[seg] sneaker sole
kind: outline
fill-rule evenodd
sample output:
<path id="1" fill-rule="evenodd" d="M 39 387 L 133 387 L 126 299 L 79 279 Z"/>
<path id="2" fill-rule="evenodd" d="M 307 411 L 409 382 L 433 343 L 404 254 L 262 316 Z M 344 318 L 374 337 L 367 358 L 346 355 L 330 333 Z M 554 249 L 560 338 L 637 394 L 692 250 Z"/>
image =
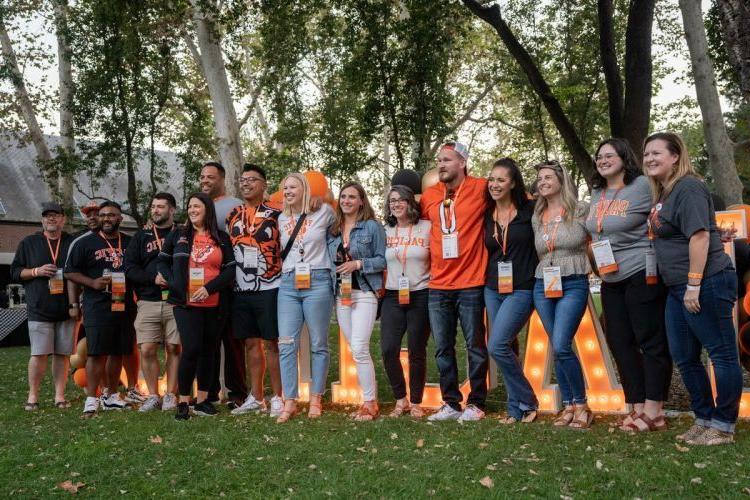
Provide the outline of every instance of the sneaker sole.
<path id="1" fill-rule="evenodd" d="M 217 415 L 215 414 L 207 413 L 202 411 L 193 409 L 192 411 L 194 415 L 205 417 L 213 417 Z"/>

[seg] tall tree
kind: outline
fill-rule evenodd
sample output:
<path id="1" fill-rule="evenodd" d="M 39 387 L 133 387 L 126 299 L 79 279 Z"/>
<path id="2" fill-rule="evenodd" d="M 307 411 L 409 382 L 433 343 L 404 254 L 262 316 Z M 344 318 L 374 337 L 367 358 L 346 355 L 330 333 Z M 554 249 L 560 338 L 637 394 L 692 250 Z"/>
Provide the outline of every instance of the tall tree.
<path id="1" fill-rule="evenodd" d="M 746 105 L 750 106 L 750 3 L 746 0 L 715 0 L 714 4 L 718 12 L 727 58 L 738 76 L 740 92 Z"/>
<path id="2" fill-rule="evenodd" d="M 76 156 L 74 128 L 73 105 L 73 95 L 74 89 L 71 59 L 72 55 L 70 44 L 70 31 L 68 25 L 69 9 L 67 0 L 53 0 L 55 33 L 57 42 L 59 94 L 59 123 L 62 145 L 57 154 L 58 165 L 62 164 L 62 168 L 58 168 L 59 174 L 59 190 L 63 205 L 72 210 L 73 204 L 73 176 L 75 172 L 74 160 Z"/>
<path id="3" fill-rule="evenodd" d="M 734 149 L 726 130 L 718 93 L 715 82 L 713 66 L 708 51 L 708 47 L 700 0 L 679 0 L 683 20 L 685 35 L 691 58 L 693 76 L 698 100 L 703 120 L 704 135 L 709 156 L 709 161 L 718 193 L 729 204 L 741 203 L 743 187 L 738 175 L 733 155 Z"/>

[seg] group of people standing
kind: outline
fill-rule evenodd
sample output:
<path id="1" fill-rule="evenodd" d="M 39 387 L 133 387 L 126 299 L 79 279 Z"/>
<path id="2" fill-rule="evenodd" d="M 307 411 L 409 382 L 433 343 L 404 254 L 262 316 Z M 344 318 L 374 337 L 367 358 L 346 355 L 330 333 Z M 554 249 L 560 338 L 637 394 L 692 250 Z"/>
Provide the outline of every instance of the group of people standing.
<path id="1" fill-rule="evenodd" d="M 444 405 L 427 420 L 475 421 L 484 418 L 490 355 L 501 370 L 509 400 L 502 424 L 529 423 L 537 418 L 538 401 L 519 361 L 517 338 L 535 309 L 550 339 L 564 409 L 554 420 L 554 426 L 587 429 L 593 422 L 583 371 L 572 342 L 588 304 L 590 272 L 600 275 L 605 331 L 631 411 L 620 424 L 629 433 L 667 429 L 664 413 L 674 360 L 689 390 L 696 424 L 677 438 L 696 445 L 732 443 L 743 384 L 731 311 L 737 296 L 737 276 L 722 246 L 709 191 L 691 165 L 683 139 L 670 132 L 648 136 L 641 161 L 625 140 L 612 138 L 598 145 L 591 203 L 582 202 L 567 170 L 555 160 L 537 164 L 533 196 L 527 193 L 518 164 L 508 157 L 495 161 L 486 179 L 468 175 L 469 148 L 457 141 L 444 144 L 437 155 L 438 182 L 419 195 L 405 185 L 392 185 L 386 196 L 384 225 L 380 223 L 360 183 L 344 183 L 335 209 L 313 196 L 305 176 L 295 172 L 283 178 L 281 205 L 268 201 L 265 170 L 247 163 L 238 182 L 243 201 L 224 195 L 224 170 L 217 162 L 203 165 L 200 192 L 188 196 L 186 223 L 174 224 L 175 198 L 161 192 L 152 200 L 150 224 L 131 239 L 119 232 L 120 207 L 109 201 L 99 207 L 100 228 L 81 235 L 59 254 L 51 250 L 65 238 L 50 226 L 51 212 L 43 213 L 44 232 L 25 239 L 14 260 L 14 277 L 44 292 L 53 278 L 66 279 L 83 287 L 83 318 L 89 350 L 86 416 L 116 403 L 119 368 L 134 345 L 128 313 L 135 312 L 135 330 L 148 388 L 141 409 L 176 408 L 176 419 L 189 419 L 194 380 L 198 385 L 193 414 L 216 415 L 220 341 L 224 344 L 225 380 L 235 414 L 267 411 L 283 424 L 299 413 L 298 355 L 303 328 L 307 327 L 311 355 L 308 418 L 320 417 L 329 364 L 329 326 L 333 310 L 354 358 L 363 403 L 351 417 L 362 422 L 380 417 L 370 339 L 377 317 L 381 314 L 381 357 L 396 403 L 389 416 L 423 417 L 422 399 L 426 378 L 426 348 L 432 331 Z M 463 406 L 455 349 L 459 323 L 467 346 L 470 392 Z M 36 325 L 32 337 L 32 356 L 70 353 L 70 344 L 37 340 L 46 334 Z M 160 341 L 168 344 L 168 396 L 158 395 L 156 350 Z M 716 401 L 700 354 L 706 348 L 716 376 Z M 408 389 L 399 357 L 403 336 L 408 335 Z M 264 399 L 264 372 L 269 371 L 272 397 Z M 30 404 L 38 398 L 38 380 L 32 384 L 30 363 Z M 245 353 L 249 361 L 251 389 L 245 387 Z"/>

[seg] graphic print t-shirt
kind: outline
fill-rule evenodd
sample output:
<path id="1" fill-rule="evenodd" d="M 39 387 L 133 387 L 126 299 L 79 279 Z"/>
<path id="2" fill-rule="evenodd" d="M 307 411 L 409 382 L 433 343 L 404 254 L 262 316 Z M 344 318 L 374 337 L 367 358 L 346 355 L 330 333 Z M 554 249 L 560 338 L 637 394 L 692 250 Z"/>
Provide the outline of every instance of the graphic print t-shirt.
<path id="1" fill-rule="evenodd" d="M 195 234 L 189 262 L 189 269 L 199 268 L 204 270 L 204 285 L 217 277 L 220 273 L 222 262 L 222 254 L 221 249 L 209 234 Z M 188 301 L 188 305 L 196 307 L 213 307 L 218 306 L 220 293 L 216 292 L 209 295 L 208 298 L 201 302 Z"/>
<path id="2" fill-rule="evenodd" d="M 118 246 L 118 238 L 105 240 L 98 232 L 89 232 L 75 240 L 71 244 L 64 272 L 69 273 L 80 273 L 92 279 L 100 278 L 106 269 L 112 272 L 124 272 L 123 260 L 123 252 L 130 242 L 131 237 L 120 232 L 121 246 Z M 111 292 L 107 290 L 100 291 L 87 287 L 83 287 L 82 307 L 85 324 L 92 326 L 100 326 L 113 325 L 120 321 L 125 321 L 125 312 L 111 312 Z M 126 296 L 126 307 L 130 307 L 132 300 L 130 291 L 128 286 Z"/>
<path id="3" fill-rule="evenodd" d="M 263 203 L 256 209 L 242 205 L 236 207 L 227 215 L 226 227 L 232 243 L 235 259 L 237 263 L 236 270 L 235 291 L 260 291 L 278 288 L 280 282 L 281 264 L 280 255 L 281 251 L 278 221 L 280 211 Z M 249 247 L 257 248 L 258 262 L 257 268 L 251 268 L 244 263 L 245 251 Z"/>
<path id="4" fill-rule="evenodd" d="M 426 220 L 421 220 L 412 228 L 411 239 L 409 239 L 409 229 L 388 226 L 385 227 L 386 237 L 386 250 L 387 274 L 385 288 L 389 290 L 398 290 L 398 281 L 403 272 L 408 277 L 410 290 L 415 291 L 427 288 L 430 274 L 430 239 L 431 223 Z M 406 270 L 403 269 L 404 252 L 406 248 Z"/>

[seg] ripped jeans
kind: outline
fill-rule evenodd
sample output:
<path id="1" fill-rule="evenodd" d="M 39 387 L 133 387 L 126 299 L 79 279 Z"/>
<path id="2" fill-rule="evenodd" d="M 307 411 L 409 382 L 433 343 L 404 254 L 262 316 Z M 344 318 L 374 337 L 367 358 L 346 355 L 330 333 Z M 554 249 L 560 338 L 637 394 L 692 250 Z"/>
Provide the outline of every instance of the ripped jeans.
<path id="1" fill-rule="evenodd" d="M 330 270 L 313 270 L 311 274 L 311 288 L 302 290 L 295 289 L 294 272 L 285 273 L 282 275 L 277 304 L 279 339 L 278 343 L 283 395 L 284 399 L 299 399 L 298 381 L 299 377 L 298 357 L 302 327 L 306 324 L 309 333 L 311 354 L 311 381 L 310 394 L 324 394 L 329 365 L 328 334 L 334 299 Z"/>

